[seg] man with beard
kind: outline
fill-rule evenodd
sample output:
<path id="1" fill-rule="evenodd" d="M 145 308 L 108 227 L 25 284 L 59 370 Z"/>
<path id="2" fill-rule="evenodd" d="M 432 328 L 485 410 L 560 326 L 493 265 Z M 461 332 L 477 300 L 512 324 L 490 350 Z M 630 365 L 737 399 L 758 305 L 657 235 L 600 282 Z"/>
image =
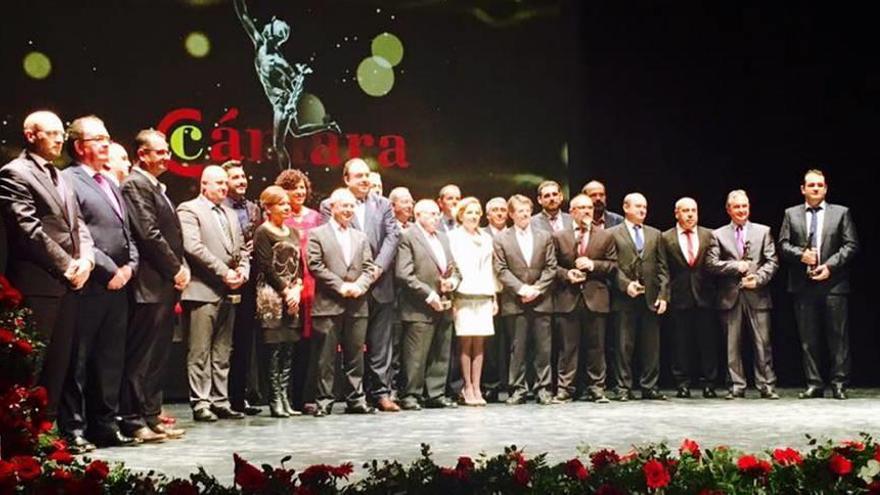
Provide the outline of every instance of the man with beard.
<path id="1" fill-rule="evenodd" d="M 590 198 L 594 206 L 595 214 L 593 218 L 593 224 L 598 228 L 608 229 L 624 222 L 624 218 L 619 214 L 606 209 L 607 203 L 605 185 L 597 180 L 593 180 L 584 185 L 581 192 Z"/>
<path id="2" fill-rule="evenodd" d="M 537 187 L 537 201 L 542 207 L 541 211 L 533 215 L 531 221 L 533 227 L 542 230 L 552 233 L 569 227 L 572 222 L 571 216 L 567 213 L 561 211 L 561 207 L 564 200 L 564 196 L 558 183 L 554 181 L 544 181 Z"/>

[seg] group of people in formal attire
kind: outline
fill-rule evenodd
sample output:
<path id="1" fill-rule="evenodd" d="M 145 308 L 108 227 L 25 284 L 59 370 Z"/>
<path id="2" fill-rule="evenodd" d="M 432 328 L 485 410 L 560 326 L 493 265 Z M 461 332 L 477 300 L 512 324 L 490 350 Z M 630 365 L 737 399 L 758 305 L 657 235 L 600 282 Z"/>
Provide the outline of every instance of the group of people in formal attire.
<path id="1" fill-rule="evenodd" d="M 589 181 L 562 212 L 563 187 L 549 180 L 538 185 L 536 201 L 519 194 L 482 203 L 449 183 L 433 198 L 415 201 L 407 187 L 397 187 L 384 197 L 380 178 L 363 159 L 353 158 L 343 166 L 343 184 L 313 209 L 308 207 L 312 184 L 301 170 L 286 170 L 253 201 L 247 198 L 248 178 L 240 161 L 204 167 L 198 196 L 175 206 L 160 179 L 170 155 L 165 135 L 150 128 L 137 133 L 133 165 L 97 116 L 78 117 L 65 129 L 56 114 L 38 110 L 24 120 L 25 150 L 0 170 L 0 207 L 8 240 L 8 278 L 21 290 L 48 345 L 38 381 L 48 389 L 48 413 L 74 452 L 180 438 L 185 434 L 162 416 L 162 386 L 179 302 L 187 349 L 187 374 L 194 421 L 210 422 L 262 412 L 247 400 L 259 388 L 272 417 L 327 416 L 341 398 L 350 414 L 486 405 L 505 395 L 506 404 L 628 401 L 636 398 L 666 400 L 659 387 L 661 317 L 671 314 L 672 370 L 678 398 L 689 398 L 695 385 L 709 399 L 723 380 L 727 399 L 743 398 L 748 383 L 740 345 L 746 332 L 753 346 L 754 382 L 762 398 L 778 399 L 770 337 L 771 283 L 782 261 L 788 265 L 788 289 L 793 295 L 807 385 L 800 398 L 822 397 L 828 383 L 833 397 L 845 400 L 850 371 L 848 316 L 849 269 L 860 247 L 849 209 L 825 201 L 828 186 L 822 170 L 808 170 L 801 185 L 804 203 L 787 209 L 777 241 L 768 227 L 749 220 L 749 198 L 744 190 L 730 191 L 725 204 L 731 222 L 712 231 L 698 224 L 698 203 L 684 196 L 675 203 L 676 226 L 664 232 L 645 224 L 649 204 L 640 192 L 625 195 L 622 216 L 607 209 L 604 184 Z M 823 339 L 831 352 L 827 381 L 819 365 Z M 294 356 L 304 359 L 304 378 L 293 388 Z M 61 172 L 55 166 L 65 145 L 72 160 Z"/>

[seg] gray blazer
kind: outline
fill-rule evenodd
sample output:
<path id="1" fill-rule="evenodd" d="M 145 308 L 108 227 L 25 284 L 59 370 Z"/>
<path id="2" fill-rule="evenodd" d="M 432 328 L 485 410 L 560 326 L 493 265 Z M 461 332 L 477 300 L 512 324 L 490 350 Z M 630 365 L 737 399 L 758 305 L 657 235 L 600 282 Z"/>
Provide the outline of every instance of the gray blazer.
<path id="1" fill-rule="evenodd" d="M 96 293 L 105 292 L 107 283 L 112 279 L 118 268 L 128 264 L 134 275 L 138 272 L 138 252 L 132 234 L 126 206 L 119 190 L 111 180 L 105 178 L 121 210 L 121 216 L 115 209 L 107 196 L 93 177 L 94 173 L 90 173 L 77 163 L 72 163 L 62 173 L 66 183 L 74 188 L 78 204 L 84 220 L 92 237 L 94 244 L 95 267 L 84 289 L 88 293 Z"/>
<path id="2" fill-rule="evenodd" d="M 440 314 L 424 302 L 433 291 L 440 295 L 440 277 L 445 274 L 445 278 L 450 278 L 455 288 L 462 279 L 453 258 L 448 239 L 445 233 L 438 230 L 437 235 L 446 257 L 446 271 L 441 274 L 438 262 L 425 235 L 419 227 L 413 226 L 402 233 L 399 245 L 395 272 L 400 290 L 400 297 L 398 301 L 401 321 L 431 322 Z"/>
<path id="3" fill-rule="evenodd" d="M 743 294 L 745 302 L 753 309 L 772 309 L 772 300 L 768 285 L 777 270 L 779 265 L 775 247 L 769 227 L 761 224 L 746 222 L 746 240 L 749 245 L 749 259 L 751 266 L 750 272 L 757 274 L 757 288 L 753 290 L 745 290 L 738 287 L 742 277 L 736 268 L 735 262 L 741 259 L 736 248 L 735 230 L 732 222 L 713 231 L 713 236 L 707 256 L 707 266 L 711 273 L 717 275 L 717 297 L 718 309 L 729 310 L 736 304 L 739 294 Z"/>
<path id="4" fill-rule="evenodd" d="M 543 231 L 552 233 L 554 231 L 549 222 L 549 217 L 542 211 L 540 211 L 531 217 L 531 224 L 532 228 L 536 228 Z M 567 213 L 559 211 L 558 215 L 561 216 L 563 229 L 572 228 L 572 221 L 571 216 Z"/>
<path id="5" fill-rule="evenodd" d="M 516 239 L 516 229 L 512 226 L 494 239 L 494 263 L 497 277 L 503 288 L 500 297 L 500 312 L 503 316 L 521 314 L 528 308 L 540 313 L 553 313 L 553 298 L 551 293 L 557 271 L 557 262 L 553 242 L 549 233 L 532 228 L 533 242 L 532 260 L 527 264 Z M 525 285 L 533 285 L 543 294 L 529 304 L 523 304 L 520 297 L 517 293 Z"/>
<path id="6" fill-rule="evenodd" d="M 370 292 L 373 298 L 380 303 L 391 303 L 394 299 L 394 260 L 397 250 L 400 232 L 388 199 L 371 191 L 365 201 L 365 216 L 366 226 L 358 226 L 357 215 L 352 220 L 352 226 L 366 235 L 375 265 L 382 269 L 382 276 L 374 283 Z M 324 199 L 319 207 L 325 223 L 331 218 L 329 200 Z"/>
<path id="7" fill-rule="evenodd" d="M 225 206 L 220 206 L 225 214 L 232 233 L 232 245 L 222 232 L 218 218 L 212 210 L 213 203 L 201 196 L 180 204 L 176 210 L 181 224 L 185 256 L 191 271 L 191 281 L 182 294 L 181 300 L 216 303 L 228 294 L 229 289 L 222 280 L 233 264 L 233 259 L 238 257 L 238 266 L 243 267 L 245 274 L 249 273 L 250 264 L 249 253 L 245 246 L 237 217 L 231 209 Z"/>
<path id="8" fill-rule="evenodd" d="M 8 249 L 7 275 L 11 282 L 26 296 L 61 296 L 71 287 L 64 274 L 73 259 L 81 257 L 93 258 L 93 240 L 83 221 L 72 185 L 67 184 L 65 189 L 67 196 L 63 202 L 51 179 L 29 154 L 22 152 L 17 158 L 0 168 L 0 212 L 5 223 Z"/>
<path id="9" fill-rule="evenodd" d="M 369 244 L 364 233 L 355 229 L 351 231 L 352 251 L 351 265 L 346 266 L 341 248 L 337 240 L 331 224 L 328 222 L 309 231 L 307 250 L 309 271 L 316 281 L 315 297 L 312 309 L 312 316 L 336 316 L 344 313 L 350 316 L 368 317 L 368 302 L 366 294 L 370 286 L 374 281 L 375 268 Z M 356 298 L 343 298 L 338 291 L 344 282 L 354 282 L 365 292 L 363 296 Z"/>
<path id="10" fill-rule="evenodd" d="M 817 282 L 807 279 L 806 270 L 800 259 L 808 243 L 806 219 L 806 206 L 802 204 L 787 209 L 779 236 L 779 247 L 783 260 L 791 264 L 788 273 L 788 292 L 823 294 L 846 294 L 850 292 L 849 274 L 851 262 L 858 252 L 860 247 L 855 227 L 849 209 L 843 206 L 826 203 L 822 228 L 821 250 L 819 262 L 828 266 L 831 274 L 827 280 Z"/>
<path id="11" fill-rule="evenodd" d="M 634 310 L 634 305 L 638 303 L 639 298 L 631 298 L 626 292 L 629 283 L 637 279 L 637 265 L 641 265 L 641 272 L 642 280 L 645 286 L 644 302 L 650 311 L 656 311 L 654 304 L 658 298 L 669 302 L 669 274 L 665 251 L 661 246 L 661 232 L 653 227 L 643 224 L 644 243 L 642 255 L 639 256 L 634 242 L 625 223 L 621 223 L 607 231 L 614 239 L 617 252 L 618 262 L 616 273 L 615 284 L 617 291 L 612 298 L 612 311 Z"/>

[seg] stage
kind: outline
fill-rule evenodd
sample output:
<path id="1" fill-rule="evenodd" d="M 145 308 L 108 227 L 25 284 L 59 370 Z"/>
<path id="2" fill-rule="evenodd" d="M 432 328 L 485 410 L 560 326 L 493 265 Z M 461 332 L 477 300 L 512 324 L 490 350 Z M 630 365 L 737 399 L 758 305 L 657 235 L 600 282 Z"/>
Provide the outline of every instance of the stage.
<path id="1" fill-rule="evenodd" d="M 303 417 L 276 419 L 263 415 L 214 423 L 193 423 L 187 404 L 167 406 L 187 433 L 185 439 L 135 447 L 102 449 L 89 454 L 93 458 L 122 462 L 134 470 L 154 470 L 168 475 L 185 477 L 200 465 L 226 483 L 232 481 L 234 452 L 257 465 L 264 463 L 277 464 L 286 455 L 293 456 L 287 465 L 298 469 L 316 463 L 336 464 L 351 461 L 355 466 L 355 479 L 364 473 L 361 464 L 372 459 L 397 459 L 406 463 L 418 457 L 421 443 L 430 443 L 436 461 L 442 465 L 454 465 L 459 455 L 497 454 L 511 444 L 526 448 L 527 456 L 547 452 L 549 461 L 562 461 L 577 455 L 577 446 L 606 447 L 627 451 L 630 445 L 666 440 L 675 451 L 685 436 L 707 447 L 723 445 L 755 453 L 785 445 L 803 450 L 807 443 L 804 434 L 839 440 L 855 438 L 859 432 L 880 433 L 880 389 L 851 390 L 849 401 L 827 399 L 802 401 L 796 398 L 797 390 L 787 388 L 779 401 L 760 400 L 752 389 L 745 400 L 671 399 L 665 402 L 651 401 L 613 402 L 609 404 L 575 403 L 548 406 L 491 404 L 487 407 L 376 414 L 370 416 L 342 414 L 342 405 L 337 405 L 332 415 L 324 418 Z"/>

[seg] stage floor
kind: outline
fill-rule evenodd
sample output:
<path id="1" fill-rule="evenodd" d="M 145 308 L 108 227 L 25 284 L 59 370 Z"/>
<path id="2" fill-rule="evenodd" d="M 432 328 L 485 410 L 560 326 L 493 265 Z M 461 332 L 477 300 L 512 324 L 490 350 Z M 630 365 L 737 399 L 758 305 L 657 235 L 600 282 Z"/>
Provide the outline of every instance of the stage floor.
<path id="1" fill-rule="evenodd" d="M 370 416 L 342 414 L 341 404 L 326 418 L 300 417 L 278 420 L 261 414 L 238 421 L 227 420 L 211 424 L 193 422 L 187 404 L 168 405 L 168 409 L 188 432 L 183 439 L 159 444 L 97 450 L 90 457 L 122 462 L 136 470 L 156 470 L 168 475 L 185 477 L 199 466 L 226 482 L 232 481 L 233 451 L 255 464 L 276 464 L 286 455 L 293 456 L 287 465 L 298 469 L 316 463 L 336 464 L 349 461 L 355 463 L 355 477 L 363 473 L 362 463 L 374 459 L 397 459 L 408 463 L 419 456 L 421 442 L 430 444 L 437 463 L 453 466 L 459 455 L 497 454 L 513 443 L 532 455 L 547 452 L 549 460 L 558 461 L 574 457 L 577 446 L 608 447 L 626 451 L 630 445 L 666 439 L 675 450 L 685 436 L 705 446 L 725 445 L 754 452 L 782 446 L 806 447 L 805 434 L 838 440 L 855 438 L 860 431 L 880 435 L 880 390 L 852 390 L 848 402 L 829 399 L 802 401 L 796 398 L 797 390 L 783 390 L 781 401 L 760 400 L 752 389 L 745 400 L 671 399 L 665 402 L 639 401 L 606 404 L 576 403 L 548 406 L 491 404 L 487 407 L 377 414 Z"/>

